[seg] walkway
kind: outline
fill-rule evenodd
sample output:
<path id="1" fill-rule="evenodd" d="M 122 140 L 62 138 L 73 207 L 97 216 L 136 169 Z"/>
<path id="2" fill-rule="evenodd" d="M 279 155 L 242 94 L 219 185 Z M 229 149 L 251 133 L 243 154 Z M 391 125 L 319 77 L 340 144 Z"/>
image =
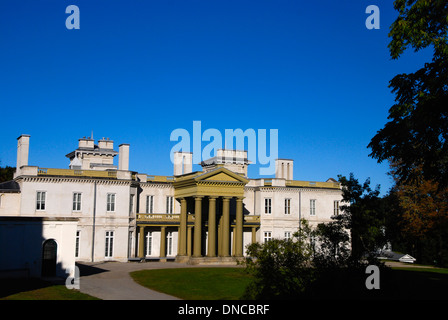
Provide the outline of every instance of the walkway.
<path id="1" fill-rule="evenodd" d="M 127 263 L 113 262 L 99 262 L 97 263 L 78 263 L 80 270 L 80 291 L 95 297 L 105 300 L 178 300 L 178 298 L 152 290 L 146 288 L 134 282 L 129 273 L 133 271 L 149 269 L 184 268 L 193 266 L 180 263 L 160 262 L 149 262 L 145 263 L 131 262 Z"/>

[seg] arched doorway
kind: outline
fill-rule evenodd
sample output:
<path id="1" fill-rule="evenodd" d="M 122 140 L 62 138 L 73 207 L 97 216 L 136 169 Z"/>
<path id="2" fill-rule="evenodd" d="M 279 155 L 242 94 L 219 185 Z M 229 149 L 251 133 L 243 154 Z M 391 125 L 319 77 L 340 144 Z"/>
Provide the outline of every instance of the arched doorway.
<path id="1" fill-rule="evenodd" d="M 49 239 L 44 242 L 42 252 L 42 276 L 47 277 L 56 275 L 56 271 L 57 251 L 57 244 L 55 240 L 53 239 Z"/>

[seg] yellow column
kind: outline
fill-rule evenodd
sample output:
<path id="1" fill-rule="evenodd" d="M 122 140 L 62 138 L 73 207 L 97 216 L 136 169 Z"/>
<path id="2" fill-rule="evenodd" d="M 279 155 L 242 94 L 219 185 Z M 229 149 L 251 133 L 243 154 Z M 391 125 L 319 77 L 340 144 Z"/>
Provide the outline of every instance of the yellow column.
<path id="1" fill-rule="evenodd" d="M 222 237 L 222 257 L 226 257 L 230 256 L 230 251 L 229 253 L 230 245 L 230 226 L 229 207 L 230 197 L 223 197 L 223 224 L 221 229 Z"/>
<path id="2" fill-rule="evenodd" d="M 197 196 L 199 197 L 195 197 L 195 214 L 194 235 L 194 243 L 193 256 L 198 257 L 202 256 L 201 255 L 202 222 L 202 215 L 201 211 L 202 203 L 202 197 Z"/>
<path id="3" fill-rule="evenodd" d="M 218 256 L 222 256 L 222 224 L 223 218 L 221 214 L 220 216 L 218 226 Z"/>
<path id="4" fill-rule="evenodd" d="M 252 243 L 255 243 L 256 241 L 256 227 L 252 227 Z"/>
<path id="5" fill-rule="evenodd" d="M 144 246 L 145 237 L 144 232 L 145 227 L 144 226 L 140 226 L 139 229 L 139 234 L 138 251 L 138 256 L 139 258 L 143 258 L 145 257 Z"/>
<path id="6" fill-rule="evenodd" d="M 208 230 L 208 245 L 207 256 L 211 257 L 215 257 L 216 255 L 216 197 L 209 197 L 209 209 Z"/>
<path id="7" fill-rule="evenodd" d="M 160 258 L 162 258 L 166 257 L 166 227 L 162 225 L 161 230 L 160 248 Z"/>
<path id="8" fill-rule="evenodd" d="M 185 198 L 181 198 L 181 212 L 180 217 L 179 238 L 179 250 L 178 255 L 181 256 L 186 256 L 187 254 L 187 249 L 186 251 L 187 245 L 187 202 Z"/>
<path id="9" fill-rule="evenodd" d="M 192 254 L 192 247 L 191 249 L 192 243 L 192 228 L 193 227 L 189 226 L 187 228 L 187 256 L 191 256 Z"/>
<path id="10" fill-rule="evenodd" d="M 235 253 L 234 255 L 238 257 L 242 257 L 243 255 L 243 197 L 238 197 L 236 200 L 236 226 L 234 230 L 236 233 L 235 240 L 236 238 L 235 249 Z"/>

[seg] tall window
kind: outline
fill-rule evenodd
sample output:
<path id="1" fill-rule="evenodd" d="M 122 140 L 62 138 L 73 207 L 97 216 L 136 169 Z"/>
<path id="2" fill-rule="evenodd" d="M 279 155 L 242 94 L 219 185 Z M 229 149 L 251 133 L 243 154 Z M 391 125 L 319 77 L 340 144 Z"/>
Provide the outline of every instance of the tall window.
<path id="1" fill-rule="evenodd" d="M 272 234 L 271 231 L 266 231 L 268 232 L 264 232 L 264 243 L 265 243 L 269 242 L 272 238 Z"/>
<path id="2" fill-rule="evenodd" d="M 73 193 L 73 199 L 72 210 L 75 211 L 81 211 L 81 193 L 77 192 Z"/>
<path id="3" fill-rule="evenodd" d="M 76 235 L 75 250 L 75 256 L 76 258 L 79 257 L 79 253 L 80 237 L 80 231 L 78 231 L 80 230 L 76 231 Z"/>
<path id="4" fill-rule="evenodd" d="M 36 209 L 39 210 L 45 210 L 46 192 L 44 191 L 37 191 L 36 200 Z"/>
<path id="5" fill-rule="evenodd" d="M 334 203 L 334 215 L 338 215 L 339 213 L 339 201 L 335 200 Z"/>
<path id="6" fill-rule="evenodd" d="M 284 239 L 286 240 L 291 239 L 291 232 L 289 231 L 285 231 L 284 234 Z"/>
<path id="7" fill-rule="evenodd" d="M 173 239 L 173 233 L 171 232 L 167 232 L 167 255 L 170 256 L 172 255 Z"/>
<path id="8" fill-rule="evenodd" d="M 110 212 L 114 212 L 115 210 L 115 194 L 113 193 L 108 193 L 107 196 L 107 211 Z"/>
<path id="9" fill-rule="evenodd" d="M 108 258 L 113 257 L 113 247 L 114 235 L 114 231 L 106 231 L 105 246 L 105 257 Z"/>
<path id="10" fill-rule="evenodd" d="M 173 213 L 173 197 L 171 196 L 167 196 L 166 201 L 166 206 L 167 210 L 165 211 L 168 213 Z"/>
<path id="11" fill-rule="evenodd" d="M 311 199 L 310 202 L 310 216 L 315 216 L 316 214 L 316 201 L 315 199 Z"/>
<path id="12" fill-rule="evenodd" d="M 153 206 L 154 196 L 152 195 L 147 195 L 146 198 L 146 213 L 153 213 Z"/>
<path id="13" fill-rule="evenodd" d="M 290 208 L 291 200 L 290 198 L 286 198 L 285 201 L 285 211 L 284 213 L 289 215 L 290 213 Z"/>
<path id="14" fill-rule="evenodd" d="M 271 210 L 272 199 L 270 198 L 265 198 L 265 214 L 271 214 L 272 211 Z"/>
<path id="15" fill-rule="evenodd" d="M 152 241 L 153 237 L 152 232 L 147 232 L 145 238 L 146 236 L 145 246 L 146 244 L 145 253 L 146 251 L 146 256 L 150 256 L 152 253 Z"/>

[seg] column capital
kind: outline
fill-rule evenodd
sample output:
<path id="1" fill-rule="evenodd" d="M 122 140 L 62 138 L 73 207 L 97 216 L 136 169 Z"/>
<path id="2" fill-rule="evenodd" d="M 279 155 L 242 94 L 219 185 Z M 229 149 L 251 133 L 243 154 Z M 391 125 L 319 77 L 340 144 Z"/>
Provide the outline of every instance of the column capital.
<path id="1" fill-rule="evenodd" d="M 192 197 L 196 200 L 198 200 L 204 198 L 204 196 L 196 196 L 196 195 Z"/>
<path id="2" fill-rule="evenodd" d="M 215 200 L 213 201 L 217 200 L 218 196 L 208 196 L 209 200 Z"/>
<path id="3" fill-rule="evenodd" d="M 243 196 L 239 196 L 235 198 L 237 199 L 235 200 L 239 201 L 243 201 L 244 198 L 245 200 L 245 197 Z"/>
<path id="4" fill-rule="evenodd" d="M 229 200 L 233 197 L 229 196 L 222 196 L 223 201 L 226 200 L 227 201 L 231 201 Z"/>

